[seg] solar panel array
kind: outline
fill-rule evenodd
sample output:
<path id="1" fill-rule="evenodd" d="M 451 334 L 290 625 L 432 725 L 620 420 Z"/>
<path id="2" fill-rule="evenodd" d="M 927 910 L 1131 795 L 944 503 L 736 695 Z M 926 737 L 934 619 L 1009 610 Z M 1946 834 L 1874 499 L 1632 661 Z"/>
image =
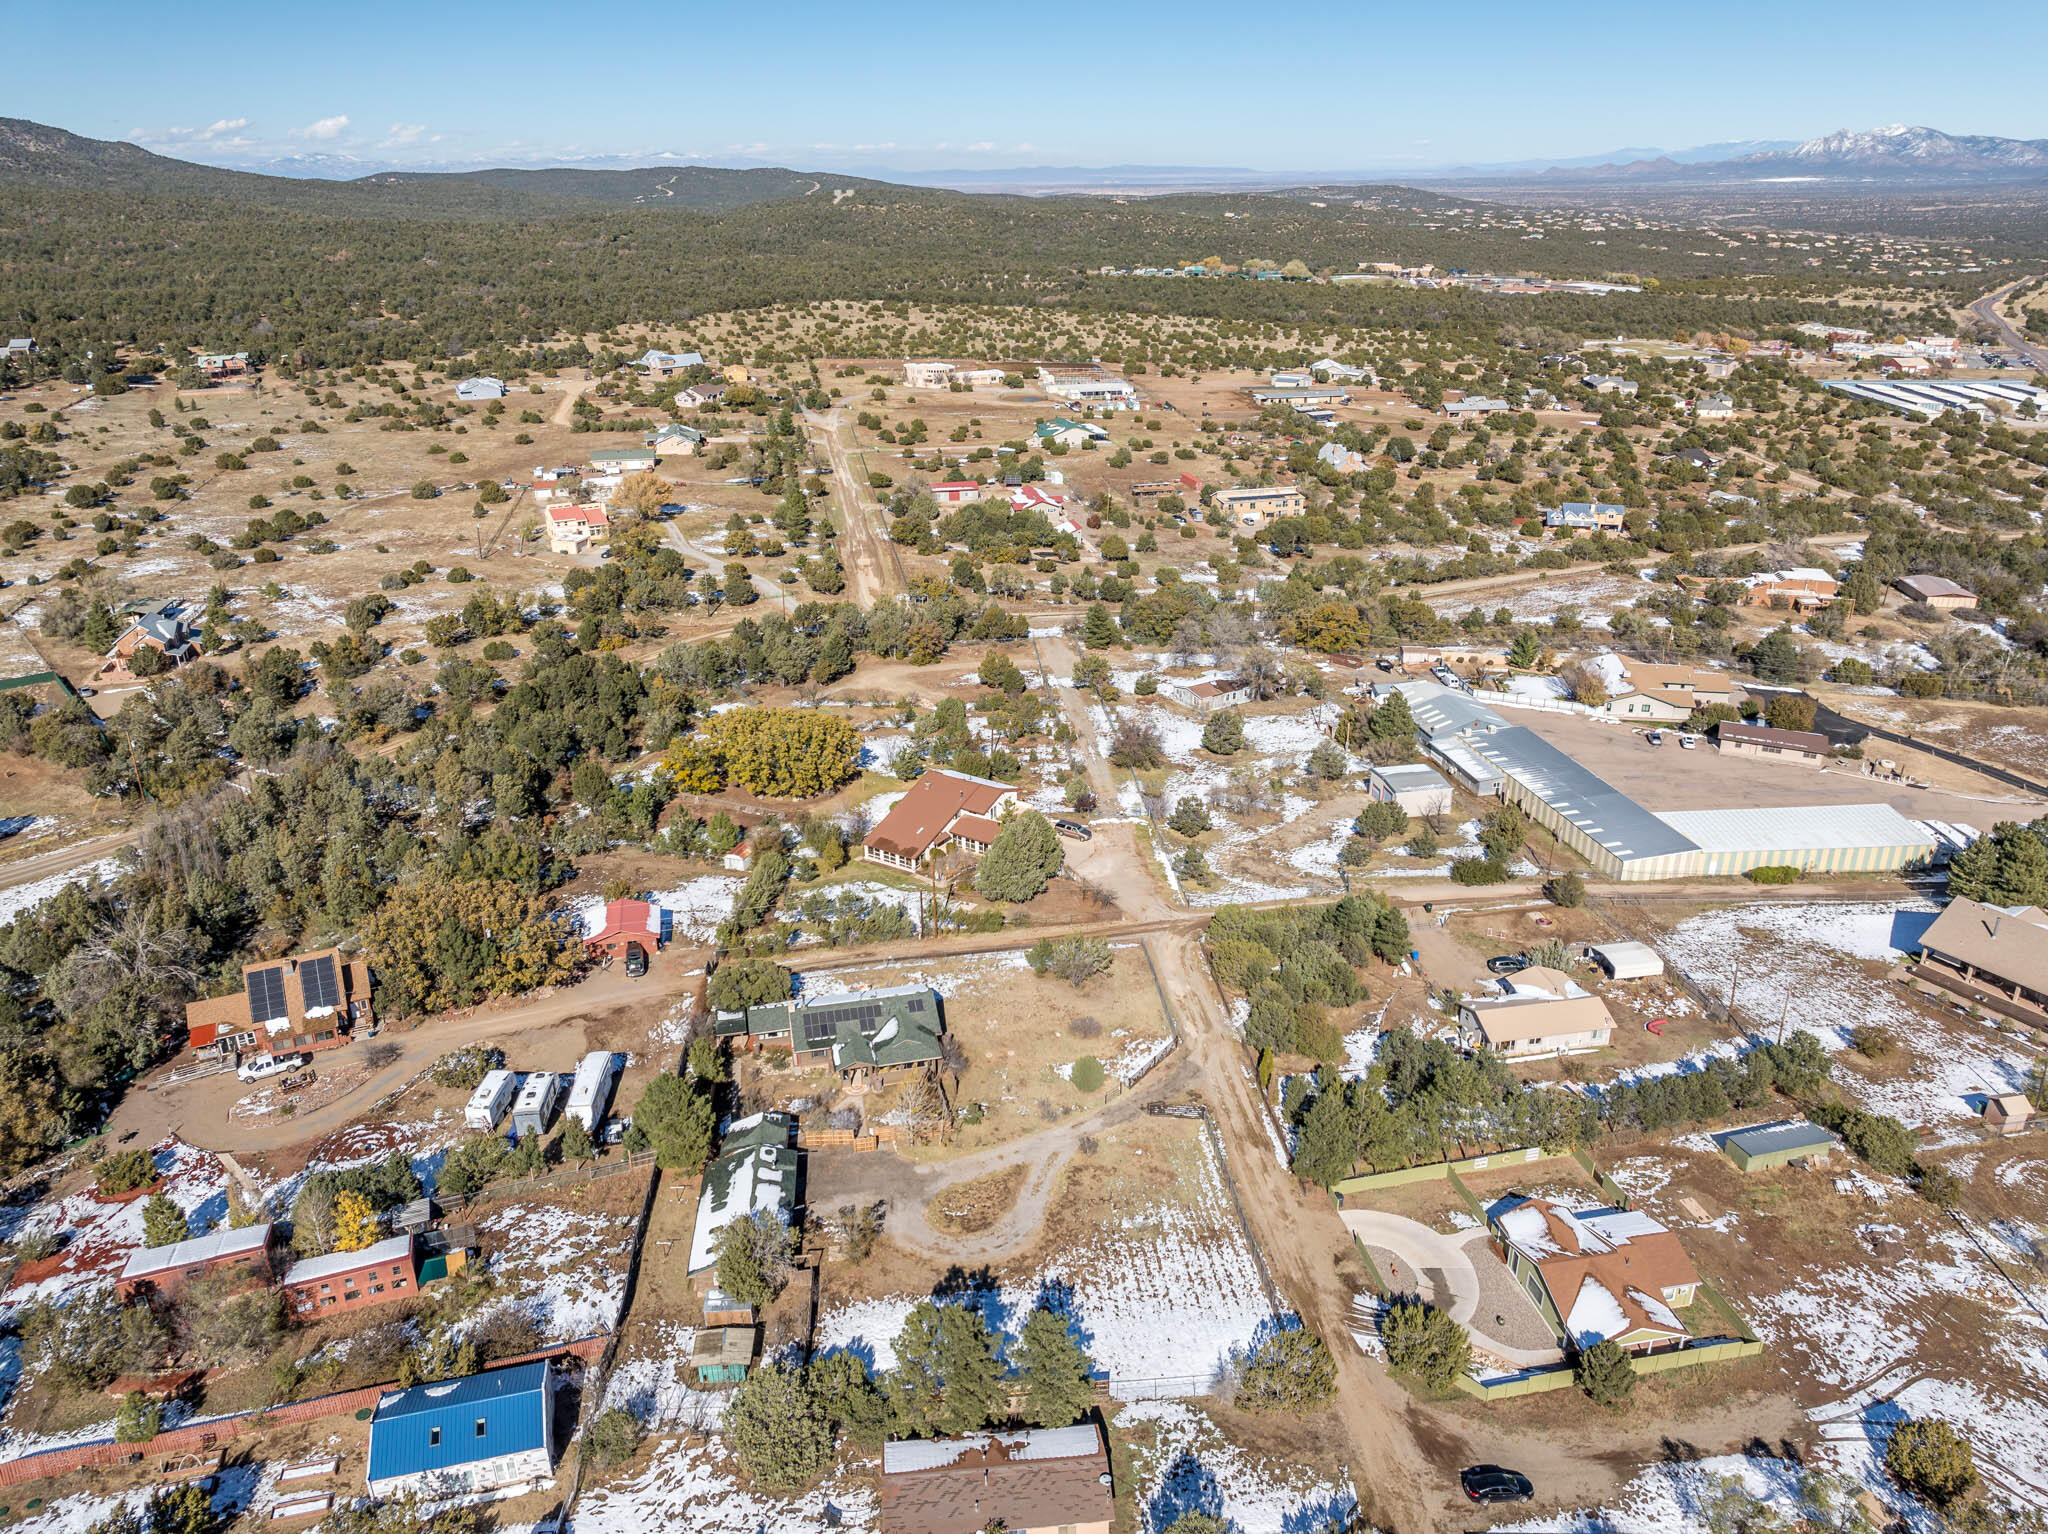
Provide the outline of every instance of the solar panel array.
<path id="1" fill-rule="evenodd" d="M 803 1016 L 804 1047 L 808 1049 L 821 1048 L 835 1041 L 843 1024 L 854 1023 L 865 1038 L 876 1031 L 887 1014 L 887 1009 L 879 1002 L 860 1002 L 824 1007 L 806 1011 Z"/>
<path id="2" fill-rule="evenodd" d="M 299 974 L 306 1010 L 310 1012 L 320 1007 L 339 1008 L 340 996 L 334 955 L 329 954 L 310 959 L 299 966 Z"/>
<path id="3" fill-rule="evenodd" d="M 252 972 L 248 975 L 247 990 L 252 1023 L 263 1024 L 289 1017 L 282 967 L 275 967 Z"/>

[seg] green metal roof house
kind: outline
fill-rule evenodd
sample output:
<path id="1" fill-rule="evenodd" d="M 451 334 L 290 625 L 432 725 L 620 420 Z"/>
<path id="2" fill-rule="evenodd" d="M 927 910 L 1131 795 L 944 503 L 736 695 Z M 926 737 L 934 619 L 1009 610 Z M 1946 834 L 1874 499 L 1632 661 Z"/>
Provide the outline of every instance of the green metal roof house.
<path id="1" fill-rule="evenodd" d="M 765 1042 L 790 1046 L 799 1070 L 827 1066 L 849 1076 L 906 1071 L 933 1064 L 942 1058 L 940 1039 L 943 1026 L 938 995 L 930 987 L 910 985 L 875 991 L 802 998 L 752 1007 L 744 1013 L 719 1013 L 714 1024 L 718 1037 L 745 1038 L 757 1047 Z"/>
<path id="2" fill-rule="evenodd" d="M 1777 1168 L 1802 1160 L 1822 1165 L 1841 1143 L 1837 1136 L 1815 1124 L 1801 1120 L 1788 1123 L 1757 1126 L 1729 1134 L 1722 1143 L 1723 1150 L 1740 1170 L 1747 1172 Z"/>
<path id="3" fill-rule="evenodd" d="M 785 1113 L 765 1112 L 729 1124 L 717 1156 L 705 1169 L 686 1271 L 689 1276 L 712 1269 L 716 1262 L 719 1235 L 726 1225 L 741 1219 L 769 1213 L 786 1226 L 793 1223 L 797 1204 L 798 1153 L 790 1143 L 793 1119 Z"/>

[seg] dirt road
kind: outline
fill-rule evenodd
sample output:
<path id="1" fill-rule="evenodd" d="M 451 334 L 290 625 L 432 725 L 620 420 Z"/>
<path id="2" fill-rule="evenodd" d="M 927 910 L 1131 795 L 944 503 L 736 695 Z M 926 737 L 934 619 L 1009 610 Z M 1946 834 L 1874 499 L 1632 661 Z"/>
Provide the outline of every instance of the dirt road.
<path id="1" fill-rule="evenodd" d="M 847 598 L 866 607 L 879 596 L 897 593 L 903 586 L 900 562 L 880 525 L 880 511 L 871 505 L 872 491 L 853 465 L 854 450 L 842 407 L 825 412 L 802 410 L 803 423 L 822 440 L 829 459 L 841 509 L 839 549 L 848 581 Z"/>
<path id="2" fill-rule="evenodd" d="M 0 894 L 19 886 L 71 871 L 115 854 L 126 848 L 139 844 L 145 834 L 142 825 L 68 845 L 0 864 Z"/>

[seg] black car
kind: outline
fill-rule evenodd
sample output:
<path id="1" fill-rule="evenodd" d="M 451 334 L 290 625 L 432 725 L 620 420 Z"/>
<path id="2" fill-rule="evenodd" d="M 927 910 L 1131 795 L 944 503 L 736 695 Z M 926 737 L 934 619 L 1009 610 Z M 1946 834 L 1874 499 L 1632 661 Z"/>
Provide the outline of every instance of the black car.
<path id="1" fill-rule="evenodd" d="M 648 967 L 648 956 L 645 948 L 635 942 L 627 942 L 625 957 L 625 966 L 627 975 L 632 978 L 639 978 L 646 974 Z"/>
<path id="2" fill-rule="evenodd" d="M 1460 1477 L 1462 1487 L 1470 1500 L 1486 1504 L 1529 1501 L 1533 1498 L 1533 1484 L 1525 1475 L 1491 1464 L 1468 1467 L 1462 1471 Z"/>
<path id="3" fill-rule="evenodd" d="M 1489 972 L 1498 975 L 1506 975 L 1516 973 L 1530 966 L 1528 959 L 1520 955 L 1503 955 L 1490 958 L 1485 962 Z"/>

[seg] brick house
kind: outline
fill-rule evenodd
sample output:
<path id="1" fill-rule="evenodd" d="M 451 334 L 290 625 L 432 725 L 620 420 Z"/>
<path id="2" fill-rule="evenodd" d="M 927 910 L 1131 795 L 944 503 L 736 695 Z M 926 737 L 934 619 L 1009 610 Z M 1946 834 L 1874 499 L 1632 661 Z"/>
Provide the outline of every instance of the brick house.
<path id="1" fill-rule="evenodd" d="M 246 1288 L 266 1287 L 272 1280 L 276 1228 L 270 1223 L 234 1228 L 222 1225 L 204 1235 L 164 1246 L 142 1248 L 130 1254 L 116 1282 L 116 1292 L 122 1303 L 171 1295 L 196 1278 L 226 1275 L 240 1279 Z"/>
<path id="2" fill-rule="evenodd" d="M 412 1297 L 417 1291 L 417 1274 L 413 1235 L 399 1235 L 357 1251 L 340 1251 L 296 1262 L 281 1276 L 280 1285 L 288 1309 L 297 1317 L 312 1317 L 324 1311 L 351 1308 L 359 1309 Z"/>
<path id="3" fill-rule="evenodd" d="M 233 1058 L 242 1051 L 316 1051 L 340 1046 L 355 1029 L 374 1025 L 368 963 L 343 956 L 339 949 L 331 948 L 284 959 L 256 961 L 243 966 L 244 991 L 187 1004 L 188 1043 L 195 1056 Z"/>
<path id="4" fill-rule="evenodd" d="M 134 656 L 142 649 L 153 649 L 162 658 L 155 673 L 165 672 L 198 656 L 197 627 L 187 622 L 188 605 L 174 599 L 135 613 L 93 674 L 95 683 L 120 685 L 145 679 L 133 667 Z"/>

